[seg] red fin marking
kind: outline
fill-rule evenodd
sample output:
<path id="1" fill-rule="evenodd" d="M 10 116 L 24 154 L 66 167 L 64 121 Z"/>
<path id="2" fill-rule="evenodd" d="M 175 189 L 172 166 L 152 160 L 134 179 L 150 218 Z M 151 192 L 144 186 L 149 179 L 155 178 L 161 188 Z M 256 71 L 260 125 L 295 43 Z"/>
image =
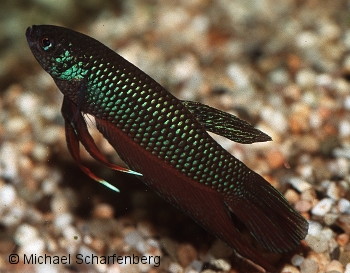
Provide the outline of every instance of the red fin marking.
<path id="1" fill-rule="evenodd" d="M 88 168 L 84 165 L 83 164 L 80 157 L 79 146 L 79 140 L 75 132 L 73 127 L 71 126 L 69 122 L 65 121 L 65 129 L 67 146 L 69 151 L 76 162 L 82 171 L 88 175 L 89 177 L 98 182 L 102 182 L 105 181 L 101 178 L 97 176 Z"/>

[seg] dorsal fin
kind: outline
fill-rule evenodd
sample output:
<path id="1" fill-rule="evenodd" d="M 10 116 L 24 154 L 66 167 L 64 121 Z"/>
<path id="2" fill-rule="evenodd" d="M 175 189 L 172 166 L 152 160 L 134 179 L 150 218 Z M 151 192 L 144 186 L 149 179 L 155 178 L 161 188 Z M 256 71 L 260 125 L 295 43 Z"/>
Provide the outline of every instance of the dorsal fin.
<path id="1" fill-rule="evenodd" d="M 225 137 L 233 141 L 240 143 L 246 144 L 250 144 L 256 142 L 263 142 L 272 140 L 270 136 L 257 129 L 247 122 L 233 115 L 228 113 L 198 102 L 188 101 L 181 101 L 183 104 L 196 118 L 205 128 L 206 130 L 211 132 Z"/>

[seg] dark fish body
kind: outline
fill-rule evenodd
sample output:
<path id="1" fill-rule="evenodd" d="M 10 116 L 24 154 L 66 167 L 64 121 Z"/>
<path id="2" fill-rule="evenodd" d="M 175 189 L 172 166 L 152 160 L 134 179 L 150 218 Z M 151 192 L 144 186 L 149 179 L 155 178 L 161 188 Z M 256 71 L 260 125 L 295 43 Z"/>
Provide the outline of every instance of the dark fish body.
<path id="1" fill-rule="evenodd" d="M 44 25 L 28 28 L 26 34 L 29 45 L 35 57 L 45 70 L 51 75 L 64 96 L 62 111 L 66 124 L 67 144 L 74 158 L 82 165 L 79 156 L 79 141 L 99 161 L 110 167 L 94 143 L 86 128 L 81 112 L 95 116 L 97 129 L 103 134 L 129 168 L 142 176 L 141 180 L 166 200 L 186 213 L 202 226 L 225 242 L 241 255 L 251 260 L 269 271 L 274 271 L 273 267 L 244 239 L 233 223 L 230 213 L 234 213 L 245 225 L 262 246 L 273 252 L 286 252 L 295 248 L 306 235 L 308 226 L 306 220 L 300 216 L 281 194 L 259 175 L 251 170 L 225 150 L 207 134 L 207 130 L 244 143 L 269 140 L 268 136 L 235 117 L 200 103 L 180 101 L 149 76 L 116 53 L 93 38 L 62 27 Z M 83 170 L 95 179 L 88 171 Z"/>

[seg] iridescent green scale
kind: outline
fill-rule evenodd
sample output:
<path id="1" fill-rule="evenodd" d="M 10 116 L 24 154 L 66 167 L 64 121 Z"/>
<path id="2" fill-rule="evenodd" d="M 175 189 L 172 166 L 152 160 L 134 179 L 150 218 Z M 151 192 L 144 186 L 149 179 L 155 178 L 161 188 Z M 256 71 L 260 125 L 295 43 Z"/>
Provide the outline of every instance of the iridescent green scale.
<path id="1" fill-rule="evenodd" d="M 118 127 L 143 148 L 171 165 L 185 175 L 220 192 L 231 193 L 240 193 L 240 184 L 251 171 L 218 145 L 210 136 L 205 133 L 201 124 L 194 121 L 194 117 L 183 104 L 147 75 L 142 73 L 136 68 L 116 54 L 111 54 L 107 57 L 108 63 L 104 64 L 102 59 L 97 67 L 93 62 L 88 78 L 87 91 L 85 95 L 86 105 L 89 105 L 89 112 L 97 117 L 109 120 Z M 110 53 L 106 52 L 104 56 Z"/>

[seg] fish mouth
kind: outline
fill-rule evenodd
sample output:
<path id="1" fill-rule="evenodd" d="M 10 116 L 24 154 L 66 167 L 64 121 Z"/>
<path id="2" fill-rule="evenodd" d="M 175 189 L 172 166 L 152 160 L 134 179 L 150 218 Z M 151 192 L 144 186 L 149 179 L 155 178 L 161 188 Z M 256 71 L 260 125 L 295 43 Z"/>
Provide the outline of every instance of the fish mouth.
<path id="1" fill-rule="evenodd" d="M 36 29 L 37 29 L 35 25 L 31 26 L 33 27 L 28 27 L 25 34 L 28 42 L 31 46 L 34 43 L 35 39 L 35 33 L 37 32 Z"/>

